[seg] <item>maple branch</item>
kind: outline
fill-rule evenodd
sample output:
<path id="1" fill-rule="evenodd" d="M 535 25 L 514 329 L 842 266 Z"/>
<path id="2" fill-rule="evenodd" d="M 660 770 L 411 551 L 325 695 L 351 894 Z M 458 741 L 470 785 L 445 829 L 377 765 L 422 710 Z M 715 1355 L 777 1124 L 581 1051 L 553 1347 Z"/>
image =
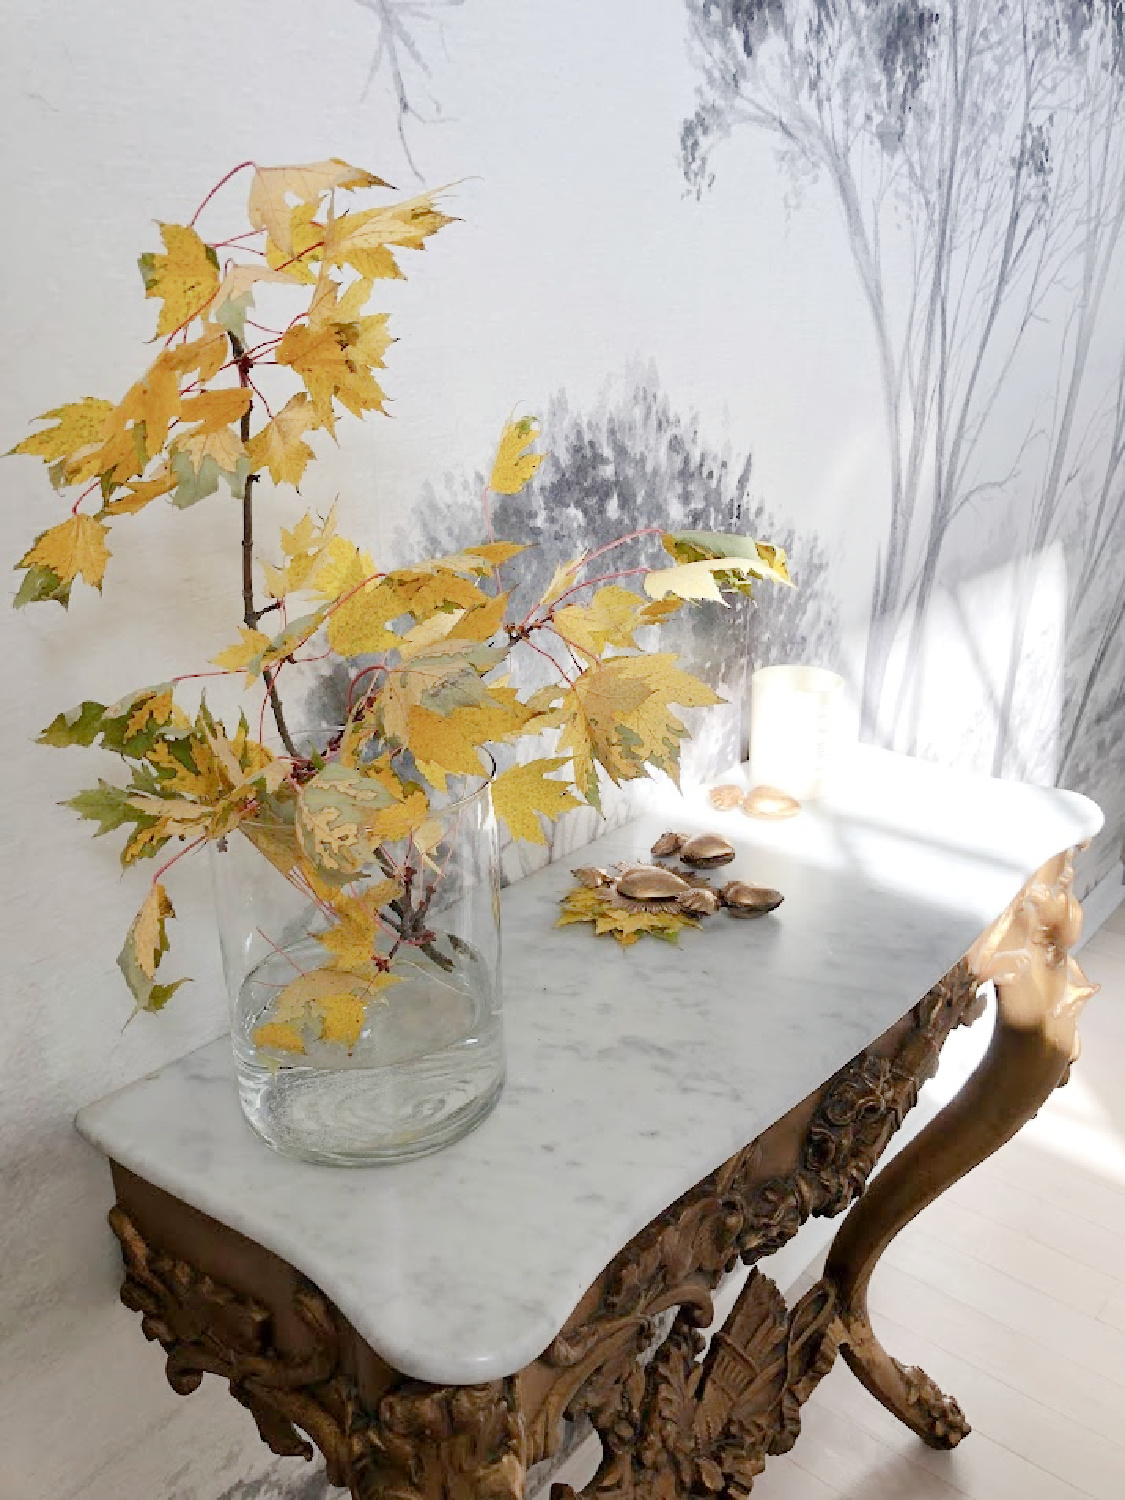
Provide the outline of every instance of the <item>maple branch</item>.
<path id="1" fill-rule="evenodd" d="M 665 528 L 653 526 L 639 529 L 617 538 L 587 554 L 578 562 L 573 565 L 568 571 L 574 573 L 598 557 L 628 542 L 652 535 L 665 535 Z"/>
<path id="2" fill-rule="evenodd" d="M 191 852 L 198 848 L 207 841 L 206 836 L 201 836 L 180 850 L 157 870 L 152 877 L 151 884 L 155 885 L 163 874 L 177 862 Z"/>
<path id="3" fill-rule="evenodd" d="M 548 612 L 545 620 L 553 620 L 553 612 L 561 602 L 572 594 L 586 588 L 596 587 L 626 577 L 649 573 L 654 570 L 647 567 L 636 567 L 603 575 L 575 584 L 556 599 Z"/>
<path id="4" fill-rule="evenodd" d="M 249 629 L 256 629 L 261 613 L 255 608 L 253 569 L 253 486 L 260 476 L 251 472 L 246 478 L 242 498 L 243 526 L 242 549 L 242 594 L 244 610 L 244 622 Z M 295 759 L 300 758 L 287 726 L 280 698 L 275 685 L 276 672 L 267 667 L 263 671 L 268 697 L 280 738 L 288 754 Z M 244 388 L 253 388 L 250 379 L 251 362 L 240 340 L 232 332 L 229 336 L 233 354 L 238 366 L 240 382 Z M 244 447 L 250 438 L 250 405 L 241 418 L 240 437 Z"/>
<path id="5" fill-rule="evenodd" d="M 242 162 L 232 169 L 217 183 L 212 187 L 199 205 L 189 223 L 189 227 L 193 227 L 207 204 L 227 182 L 244 169 L 256 165 L 251 159 Z"/>

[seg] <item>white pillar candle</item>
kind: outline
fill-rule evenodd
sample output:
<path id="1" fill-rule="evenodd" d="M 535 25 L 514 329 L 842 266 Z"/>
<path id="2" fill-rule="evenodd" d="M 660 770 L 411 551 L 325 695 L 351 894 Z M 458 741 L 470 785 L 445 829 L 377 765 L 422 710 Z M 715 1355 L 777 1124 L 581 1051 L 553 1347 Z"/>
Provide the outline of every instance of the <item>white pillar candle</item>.
<path id="1" fill-rule="evenodd" d="M 802 801 L 809 801 L 826 793 L 841 738 L 844 679 L 825 669 L 800 665 L 779 665 L 761 669 L 752 675 L 750 701 L 750 786 L 771 785 Z"/>

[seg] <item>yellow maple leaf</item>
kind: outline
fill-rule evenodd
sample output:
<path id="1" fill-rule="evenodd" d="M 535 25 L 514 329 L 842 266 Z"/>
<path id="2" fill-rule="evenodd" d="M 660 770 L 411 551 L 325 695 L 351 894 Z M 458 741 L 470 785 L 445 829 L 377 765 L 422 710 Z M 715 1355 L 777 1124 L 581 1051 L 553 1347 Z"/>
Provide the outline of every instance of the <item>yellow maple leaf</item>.
<path id="1" fill-rule="evenodd" d="M 15 446 L 10 453 L 41 457 L 48 464 L 64 459 L 73 461 L 100 445 L 105 433 L 107 421 L 117 409 L 113 402 L 85 396 L 82 400 L 49 410 L 34 420 L 56 424 L 31 435 Z"/>
<path id="2" fill-rule="evenodd" d="M 316 935 L 318 940 L 332 955 L 329 966 L 336 971 L 371 976 L 376 936 L 379 930 L 378 910 L 384 905 L 402 895 L 403 886 L 395 880 L 386 879 L 365 887 L 361 894 L 339 897 L 330 904 L 335 920 L 333 925 L 324 932 Z"/>
<path id="3" fill-rule="evenodd" d="M 249 390 L 239 386 L 204 391 L 183 400 L 180 415 L 185 424 L 194 424 L 192 434 L 210 434 L 221 430 L 239 420 L 249 408 L 253 398 Z"/>
<path id="4" fill-rule="evenodd" d="M 315 453 L 302 439 L 304 432 L 317 425 L 316 415 L 307 396 L 299 392 L 245 446 L 251 466 L 255 471 L 267 466 L 274 484 L 290 483 L 297 487 L 309 462 Z"/>
<path id="5" fill-rule="evenodd" d="M 19 563 L 20 568 L 47 568 L 65 586 L 81 575 L 84 581 L 100 590 L 110 554 L 106 545 L 107 529 L 100 520 L 84 514 L 76 514 L 41 535 Z"/>
<path id="6" fill-rule="evenodd" d="M 712 706 L 724 701 L 705 684 L 676 667 L 677 655 L 652 653 L 609 658 L 580 675 L 567 694 L 554 721 L 564 724 L 559 747 L 573 755 L 575 783 L 589 802 L 599 805 L 595 760 L 615 783 L 646 776 L 648 766 L 658 767 L 678 782 L 680 741 L 686 736 L 685 726 L 671 711 L 672 704 L 688 707 Z"/>
<path id="7" fill-rule="evenodd" d="M 324 520 L 306 512 L 293 527 L 281 529 L 281 541 L 284 563 L 280 568 L 266 563 L 264 569 L 268 591 L 274 599 L 283 599 L 293 592 L 311 588 L 313 575 L 327 558 L 329 545 L 334 539 L 337 509 L 333 506 Z M 250 450 L 262 433 L 250 441 Z M 252 457 L 256 465 L 261 459 Z M 293 400 L 305 400 L 302 396 Z"/>
<path id="8" fill-rule="evenodd" d="M 270 644 L 270 637 L 259 630 L 239 624 L 241 639 L 239 643 L 226 648 L 211 659 L 213 664 L 227 671 L 245 671 L 247 684 L 253 682 L 260 673 L 262 656 Z"/>
<path id="9" fill-rule="evenodd" d="M 324 1002 L 322 1007 L 323 1019 L 320 1039 L 326 1043 L 340 1043 L 350 1050 L 358 1042 L 366 1018 L 367 1006 L 358 996 L 342 994 Z"/>
<path id="10" fill-rule="evenodd" d="M 212 325 L 205 325 L 198 337 L 164 352 L 162 358 L 173 368 L 182 373 L 197 372 L 200 383 L 205 384 L 226 364 L 229 352 L 227 336 L 223 328 Z"/>
<path id="11" fill-rule="evenodd" d="M 434 198 L 440 189 L 370 210 L 343 215 L 330 220 L 326 226 L 324 254 L 326 264 L 349 264 L 367 278 L 401 274 L 390 253 L 392 248 L 422 249 L 427 238 L 454 220 L 437 209 Z"/>
<path id="12" fill-rule="evenodd" d="M 175 440 L 171 448 L 172 466 L 180 485 L 173 500 L 178 504 L 192 504 L 207 488 L 198 493 L 190 487 L 192 480 L 202 483 L 209 460 L 214 466 L 214 471 L 224 476 L 234 494 L 240 492 L 245 474 L 249 471 L 249 462 L 241 438 L 233 427 L 210 427 L 206 424 Z M 188 492 L 181 501 L 180 491 L 185 488 L 186 478 Z M 212 480 L 209 488 L 213 490 L 218 480 Z"/>
<path id="13" fill-rule="evenodd" d="M 111 515 L 136 513 L 147 506 L 151 501 L 164 495 L 175 489 L 178 481 L 167 467 L 161 467 L 150 480 L 130 482 L 123 493 L 105 502 L 103 508 L 105 514 Z"/>
<path id="14" fill-rule="evenodd" d="M 218 260 L 215 253 L 191 227 L 162 223 L 158 225 L 167 254 L 162 255 L 145 253 L 138 259 L 147 297 L 160 297 L 162 304 L 156 330 L 158 336 L 173 333 L 206 311 L 220 284 Z"/>
<path id="15" fill-rule="evenodd" d="M 344 657 L 378 653 L 395 645 L 398 638 L 387 626 L 404 613 L 404 606 L 395 589 L 383 579 L 375 578 L 376 570 L 371 556 L 336 537 L 342 544 L 338 549 L 330 543 L 324 564 L 316 569 L 312 582 L 314 591 L 340 603 L 333 603 L 328 619 L 328 642 L 333 651 Z"/>
<path id="16" fill-rule="evenodd" d="M 154 881 L 128 931 L 125 942 L 117 961 L 139 1010 L 159 1010 L 186 979 L 182 979 L 169 984 L 156 984 L 154 976 L 168 945 L 165 923 L 176 915 L 163 885 Z"/>
<path id="17" fill-rule="evenodd" d="M 409 709 L 406 742 L 418 759 L 453 774 L 479 775 L 485 767 L 473 738 L 465 733 L 461 725 L 461 715 L 457 713 L 443 716 L 417 705 Z"/>
<path id="18" fill-rule="evenodd" d="M 120 418 L 125 421 L 144 424 L 144 445 L 146 454 L 152 458 L 164 448 L 170 424 L 180 415 L 181 406 L 180 387 L 180 371 L 175 362 L 162 353 L 145 374 L 128 391 L 119 408 Z"/>
<path id="19" fill-rule="evenodd" d="M 166 920 L 175 916 L 174 909 L 164 886 L 157 882 L 152 885 L 132 925 L 131 932 L 138 965 L 147 978 L 153 978 L 159 959 L 168 946 L 165 928 Z"/>
<path id="20" fill-rule="evenodd" d="M 504 626 L 506 610 L 510 595 L 502 592 L 474 608 L 461 611 L 455 625 L 450 632 L 450 638 L 479 642 L 487 642 Z"/>
<path id="21" fill-rule="evenodd" d="M 683 913 L 666 911 L 646 912 L 631 912 L 600 891 L 577 885 L 560 900 L 562 909 L 556 923 L 558 927 L 588 922 L 593 924 L 596 935 L 612 934 L 622 946 L 631 946 L 645 933 L 674 944 L 680 932 L 686 928 L 695 928 L 700 925 L 697 919 Z"/>
<path id="22" fill-rule="evenodd" d="M 645 609 L 645 600 L 629 590 L 615 585 L 607 585 L 597 591 L 588 604 L 578 604 L 562 607 L 553 614 L 554 625 L 563 639 L 595 659 L 600 658 L 607 646 L 626 648 L 635 646 L 634 631 L 642 621 L 639 617 Z"/>
<path id="23" fill-rule="evenodd" d="M 547 843 L 537 815 L 541 814 L 552 820 L 579 803 L 566 782 L 551 778 L 551 774 L 567 763 L 566 757 L 550 757 L 511 767 L 496 777 L 492 784 L 492 802 L 497 815 L 503 819 L 513 837 L 539 844 Z"/>
<path id="24" fill-rule="evenodd" d="M 539 421 L 533 417 L 525 417 L 504 426 L 489 480 L 489 488 L 496 493 L 516 494 L 530 481 L 543 461 L 543 455 L 529 452 L 530 446 L 540 435 Z"/>
<path id="25" fill-rule="evenodd" d="M 370 187 L 388 187 L 387 183 L 368 171 L 354 167 L 336 157 L 315 163 L 255 169 L 248 201 L 248 220 L 258 230 L 264 229 L 279 248 L 288 254 L 294 254 L 291 232 L 291 210 L 288 200 L 295 197 L 300 203 L 317 202 L 326 193 L 334 188 L 351 189 Z"/>
<path id="26" fill-rule="evenodd" d="M 169 686 L 144 693 L 136 702 L 126 724 L 124 739 L 129 740 L 151 722 L 161 726 L 170 722 L 183 726 L 187 724 L 186 716 L 174 703 L 172 686 Z"/>
<path id="27" fill-rule="evenodd" d="M 256 1027 L 251 1035 L 256 1046 L 300 1054 L 305 1052 L 304 1039 L 299 1029 L 290 1023 L 276 1022 L 267 1022 Z"/>
<path id="28" fill-rule="evenodd" d="M 290 210 L 289 227 L 289 249 L 283 249 L 271 238 L 267 239 L 265 253 L 267 266 L 294 282 L 313 285 L 318 278 L 310 268 L 311 264 L 320 259 L 322 254 L 325 225 L 315 219 L 320 205 L 319 198 L 299 203 Z"/>
<path id="29" fill-rule="evenodd" d="M 301 378 L 319 422 L 331 433 L 335 432 L 333 400 L 338 400 L 356 416 L 368 410 L 383 411 L 384 394 L 368 369 L 349 355 L 348 343 L 342 343 L 338 331 L 340 325 L 329 323 L 322 326 L 298 325 L 288 330 L 276 348 L 275 354 L 278 364 L 291 367 Z"/>

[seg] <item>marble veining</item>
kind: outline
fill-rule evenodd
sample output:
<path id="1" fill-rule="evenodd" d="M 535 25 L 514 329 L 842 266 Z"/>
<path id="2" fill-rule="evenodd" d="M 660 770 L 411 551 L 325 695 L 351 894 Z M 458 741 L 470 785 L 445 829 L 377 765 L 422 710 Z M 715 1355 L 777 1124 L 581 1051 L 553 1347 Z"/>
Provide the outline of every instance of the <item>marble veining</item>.
<path id="1" fill-rule="evenodd" d="M 776 886 L 786 897 L 777 913 L 748 923 L 713 917 L 707 932 L 684 934 L 678 948 L 646 940 L 627 950 L 582 928 L 555 929 L 558 899 L 571 882 L 568 867 L 550 866 L 507 890 L 502 901 L 508 1085 L 495 1111 L 472 1135 L 432 1157 L 391 1167 L 334 1170 L 290 1161 L 263 1145 L 241 1118 L 227 1040 L 214 1042 L 81 1111 L 77 1125 L 91 1143 L 130 1169 L 272 1249 L 321 1286 L 381 1356 L 408 1374 L 434 1382 L 473 1383 L 513 1372 L 544 1350 L 599 1270 L 660 1210 L 787 1111 L 893 1023 L 949 969 L 1045 859 L 1094 835 L 1102 822 L 1096 805 L 1075 794 L 951 772 L 865 747 L 856 751 L 836 794 L 787 822 L 770 824 L 711 809 L 702 794 L 653 789 L 649 812 L 569 861 L 605 864 L 642 857 L 663 829 L 722 831 L 738 846 L 738 858 L 721 875 Z"/>

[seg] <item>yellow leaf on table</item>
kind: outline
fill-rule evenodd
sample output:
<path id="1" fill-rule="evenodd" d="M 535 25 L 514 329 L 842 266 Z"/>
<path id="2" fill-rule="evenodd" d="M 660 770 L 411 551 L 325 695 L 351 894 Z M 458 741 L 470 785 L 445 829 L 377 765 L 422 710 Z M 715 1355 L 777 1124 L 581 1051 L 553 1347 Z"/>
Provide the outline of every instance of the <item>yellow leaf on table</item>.
<path id="1" fill-rule="evenodd" d="M 100 590 L 109 556 L 106 540 L 108 530 L 101 521 L 84 514 L 76 514 L 42 534 L 20 562 L 19 568 L 48 568 L 64 584 L 71 582 L 80 575 L 86 582 Z"/>
<path id="2" fill-rule="evenodd" d="M 219 288 L 220 280 L 217 256 L 191 227 L 162 223 L 158 226 L 167 253 L 163 255 L 145 253 L 138 259 L 146 290 L 146 296 L 161 298 L 162 304 L 156 330 L 158 336 L 172 334 L 205 311 Z"/>
<path id="3" fill-rule="evenodd" d="M 390 186 L 373 174 L 336 158 L 313 163 L 255 169 L 248 201 L 248 220 L 257 229 L 264 229 L 281 250 L 292 253 L 290 196 L 302 203 L 319 200 L 322 195 L 335 188 L 350 189 L 369 187 L 385 187 Z"/>
<path id="4" fill-rule="evenodd" d="M 602 891 L 576 885 L 563 897 L 561 903 L 562 910 L 555 925 L 559 927 L 586 922 L 593 924 L 596 935 L 612 934 L 622 946 L 631 946 L 645 934 L 676 944 L 680 932 L 686 928 L 696 928 L 700 925 L 697 919 L 677 911 L 630 911 Z"/>
<path id="5" fill-rule="evenodd" d="M 301 436 L 318 422 L 308 396 L 299 392 L 273 418 L 269 423 L 250 439 L 246 449 L 252 467 L 255 471 L 267 466 L 274 484 L 289 483 L 298 486 L 308 462 L 314 457 L 313 451 Z"/>
<path id="6" fill-rule="evenodd" d="M 14 447 L 10 453 L 41 457 L 47 464 L 63 459 L 72 459 L 99 444 L 105 436 L 106 421 L 117 409 L 113 402 L 87 396 L 81 400 L 49 410 L 34 420 L 55 422 L 53 426 L 32 434 Z"/>
<path id="7" fill-rule="evenodd" d="M 567 783 L 553 778 L 549 775 L 567 763 L 566 757 L 551 757 L 512 767 L 500 774 L 492 783 L 492 802 L 497 815 L 503 819 L 513 837 L 539 844 L 547 843 L 537 815 L 541 814 L 552 820 L 570 808 L 580 805 Z"/>
<path id="8" fill-rule="evenodd" d="M 489 481 L 489 488 L 496 493 L 515 494 L 522 490 L 536 472 L 543 460 L 543 455 L 529 452 L 530 446 L 540 435 L 539 421 L 532 416 L 505 424 L 496 454 Z"/>

